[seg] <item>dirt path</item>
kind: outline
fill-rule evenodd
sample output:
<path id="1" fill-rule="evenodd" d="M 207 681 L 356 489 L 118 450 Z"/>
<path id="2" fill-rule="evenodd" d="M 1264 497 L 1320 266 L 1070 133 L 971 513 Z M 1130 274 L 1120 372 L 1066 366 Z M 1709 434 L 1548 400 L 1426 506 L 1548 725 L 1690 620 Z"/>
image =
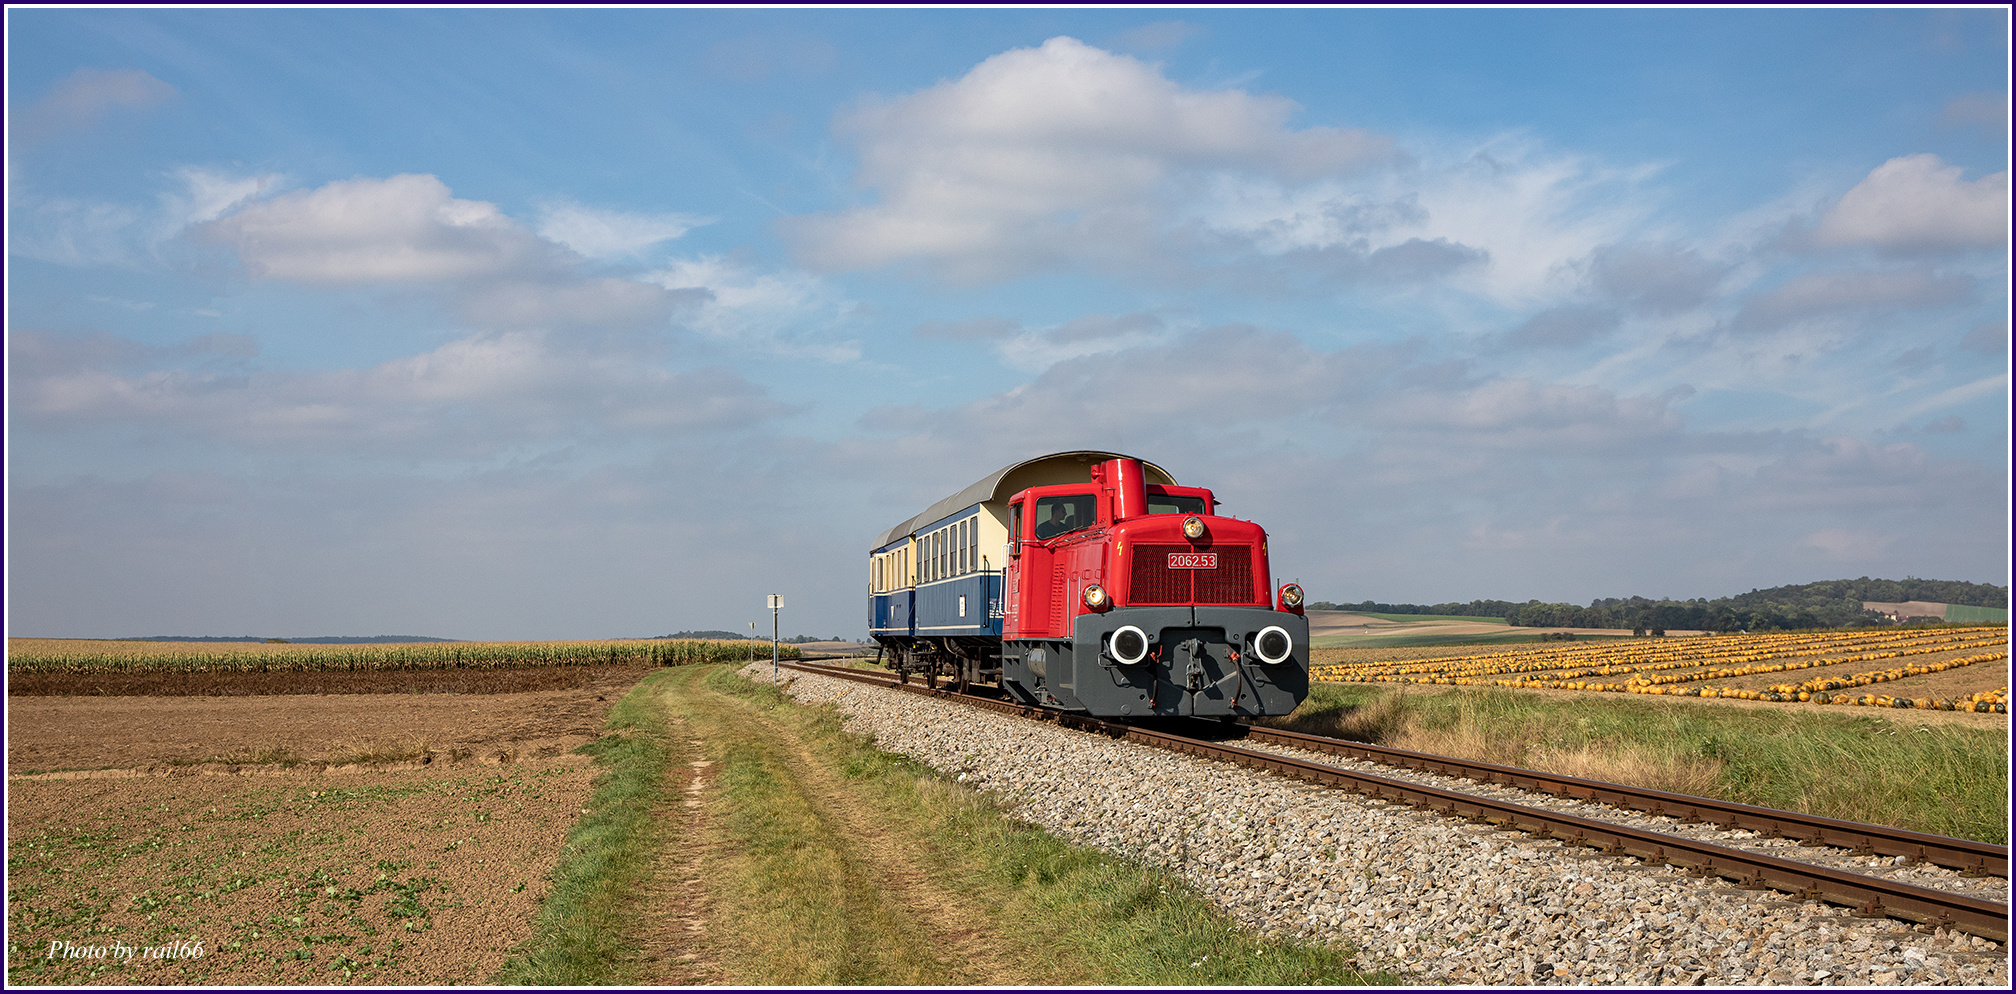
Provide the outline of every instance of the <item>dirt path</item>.
<path id="1" fill-rule="evenodd" d="M 636 971 L 635 983 L 648 987 L 720 985 L 730 982 L 719 961 L 712 921 L 716 912 L 707 890 L 707 865 L 713 854 L 706 843 L 713 825 L 706 808 L 705 796 L 713 781 L 716 764 L 704 758 L 705 740 L 695 737 L 690 721 L 673 716 L 667 744 L 674 750 L 660 805 L 653 815 L 661 833 L 647 877 L 636 900 L 637 941 L 643 958 Z"/>
<path id="2" fill-rule="evenodd" d="M 911 854 L 915 841 L 905 832 L 899 815 L 867 804 L 834 762 L 807 740 L 789 711 L 773 712 L 743 697 L 710 690 L 697 671 L 669 682 L 663 703 L 708 757 L 697 771 L 708 799 L 688 822 L 700 843 L 691 863 L 669 863 L 654 891 L 668 902 L 643 917 L 659 922 L 652 935 L 662 943 L 666 926 L 695 907 L 690 879 L 707 879 L 706 905 L 720 912 L 704 925 L 715 936 L 709 946 L 737 982 L 792 985 L 871 982 L 934 985 L 1015 985 L 1031 981 L 981 923 L 988 918 L 967 896 L 942 888 Z M 729 798 L 723 779 L 755 787 L 761 799 Z M 759 884 L 782 865 L 797 893 Z M 778 835 L 788 836 L 788 852 L 768 851 Z M 697 863 L 700 871 L 687 881 L 673 880 Z"/>

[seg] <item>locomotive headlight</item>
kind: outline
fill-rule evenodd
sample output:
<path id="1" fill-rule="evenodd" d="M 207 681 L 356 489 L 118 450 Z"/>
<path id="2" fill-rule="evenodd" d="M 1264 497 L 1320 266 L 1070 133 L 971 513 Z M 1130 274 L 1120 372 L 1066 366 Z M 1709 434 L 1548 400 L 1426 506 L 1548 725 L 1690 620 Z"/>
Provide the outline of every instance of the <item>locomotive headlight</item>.
<path id="1" fill-rule="evenodd" d="M 1120 628 L 1113 633 L 1109 642 L 1109 653 L 1115 661 L 1124 665 L 1133 665 L 1141 663 L 1146 659 L 1149 649 L 1149 641 L 1144 631 L 1132 624 Z"/>
<path id="2" fill-rule="evenodd" d="M 1277 665 L 1288 660 L 1292 652 L 1292 639 L 1286 630 L 1278 626 L 1269 626 L 1260 632 L 1253 642 L 1254 650 L 1264 664 Z"/>
<path id="3" fill-rule="evenodd" d="M 1111 605 L 1107 594 L 1099 584 L 1089 584 L 1083 589 L 1082 598 L 1085 606 L 1095 611 L 1104 610 Z"/>
<path id="4" fill-rule="evenodd" d="M 1185 518 L 1183 525 L 1183 532 L 1186 538 L 1193 540 L 1199 539 L 1204 535 L 1205 527 L 1202 519 L 1194 515 Z"/>
<path id="5" fill-rule="evenodd" d="M 1285 607 L 1291 609 L 1298 608 L 1302 605 L 1304 596 L 1303 591 L 1297 584 L 1290 583 L 1283 586 L 1280 592 L 1280 603 Z"/>

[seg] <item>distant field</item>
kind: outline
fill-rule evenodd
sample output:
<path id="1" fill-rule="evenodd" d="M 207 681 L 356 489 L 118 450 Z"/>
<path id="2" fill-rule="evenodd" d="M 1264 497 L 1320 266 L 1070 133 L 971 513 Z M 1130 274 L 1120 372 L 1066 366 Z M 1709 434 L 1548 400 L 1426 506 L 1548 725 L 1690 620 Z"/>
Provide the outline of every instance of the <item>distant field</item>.
<path id="1" fill-rule="evenodd" d="M 750 652 L 749 643 L 693 640 L 655 640 L 331 644 L 147 642 L 143 641 L 9 638 L 7 666 L 9 676 L 36 674 L 238 673 L 492 669 L 578 665 L 626 665 L 653 666 L 740 661 Z M 796 646 L 783 646 L 782 655 L 796 658 Z"/>
<path id="2" fill-rule="evenodd" d="M 1313 610 L 1306 613 L 1310 621 L 1312 645 L 1321 648 L 1383 648 L 1439 645 L 1456 646 L 1531 643 L 1540 641 L 1543 633 L 1567 631 L 1589 639 L 1630 637 L 1621 631 L 1511 627 L 1501 618 L 1447 615 L 1419 615 Z"/>
<path id="3" fill-rule="evenodd" d="M 1398 623 L 1406 623 L 1440 621 L 1490 624 L 1502 627 L 1508 627 L 1503 618 L 1480 616 L 1459 615 L 1397 614 L 1373 612 L 1320 612 L 1324 613 L 1346 614 Z"/>
<path id="4" fill-rule="evenodd" d="M 1793 703 L 1839 704 L 2006 713 L 2009 634 L 2007 627 L 1978 627 L 1769 633 L 1668 638 L 1625 638 L 1489 651 L 1452 648 L 1444 652 L 1377 653 L 1359 642 L 1351 658 L 1318 648 L 1311 675 L 1317 681 L 1380 682 L 1604 692 Z"/>

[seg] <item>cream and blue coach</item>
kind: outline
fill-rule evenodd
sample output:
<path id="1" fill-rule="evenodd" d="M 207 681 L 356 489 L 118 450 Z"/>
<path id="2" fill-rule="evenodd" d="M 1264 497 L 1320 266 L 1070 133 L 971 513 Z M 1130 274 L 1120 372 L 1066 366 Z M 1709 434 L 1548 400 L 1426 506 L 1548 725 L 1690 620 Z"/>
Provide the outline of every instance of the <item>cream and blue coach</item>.
<path id="1" fill-rule="evenodd" d="M 934 683 L 940 673 L 953 674 L 960 685 L 999 680 L 1003 629 L 1003 569 L 1009 548 L 1008 498 L 1030 487 L 1084 482 L 1091 465 L 1120 455 L 1101 451 L 1073 451 L 1044 456 L 1008 465 L 883 532 L 872 546 L 869 569 L 869 624 L 881 657 L 904 675 L 926 673 Z M 1143 462 L 1149 482 L 1173 485 L 1174 479 L 1159 466 Z"/>

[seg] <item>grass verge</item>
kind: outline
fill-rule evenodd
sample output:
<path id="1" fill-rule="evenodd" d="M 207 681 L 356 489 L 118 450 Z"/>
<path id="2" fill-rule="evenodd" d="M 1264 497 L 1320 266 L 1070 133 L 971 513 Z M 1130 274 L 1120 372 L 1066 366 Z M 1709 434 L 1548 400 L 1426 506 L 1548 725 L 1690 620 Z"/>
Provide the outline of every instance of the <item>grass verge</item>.
<path id="1" fill-rule="evenodd" d="M 535 935 L 498 972 L 495 983 L 543 987 L 622 984 L 637 957 L 630 914 L 632 898 L 647 869 L 655 845 L 661 841 L 651 816 L 660 802 L 664 779 L 673 751 L 667 742 L 665 717 L 653 701 L 654 691 L 673 670 L 662 670 L 647 677 L 611 709 L 604 736 L 581 748 L 604 768 L 585 812 L 568 836 L 560 861 L 553 872 L 553 888 L 535 921 Z"/>
<path id="2" fill-rule="evenodd" d="M 1271 986 L 1394 983 L 1397 977 L 1357 973 L 1346 950 L 1261 938 L 1238 926 L 1171 873 L 1145 863 L 1077 847 L 1008 816 L 997 803 L 910 759 L 881 752 L 865 739 L 845 733 L 834 710 L 799 706 L 771 687 L 750 683 L 724 667 L 708 673 L 682 669 L 683 696 L 667 697 L 720 764 L 710 874 L 724 918 L 715 932 L 736 947 L 721 952 L 736 982 L 784 985 L 1000 984 L 1249 985 Z"/>
<path id="3" fill-rule="evenodd" d="M 1820 711 L 1798 712 L 1661 701 L 1561 699 L 1479 687 L 1417 693 L 1367 685 L 1317 684 L 1293 716 L 1269 724 L 1385 745 L 2004 844 L 2009 828 L 2009 761 L 2006 737 L 1998 731 L 1929 723 L 1915 727 L 1882 718 Z"/>

